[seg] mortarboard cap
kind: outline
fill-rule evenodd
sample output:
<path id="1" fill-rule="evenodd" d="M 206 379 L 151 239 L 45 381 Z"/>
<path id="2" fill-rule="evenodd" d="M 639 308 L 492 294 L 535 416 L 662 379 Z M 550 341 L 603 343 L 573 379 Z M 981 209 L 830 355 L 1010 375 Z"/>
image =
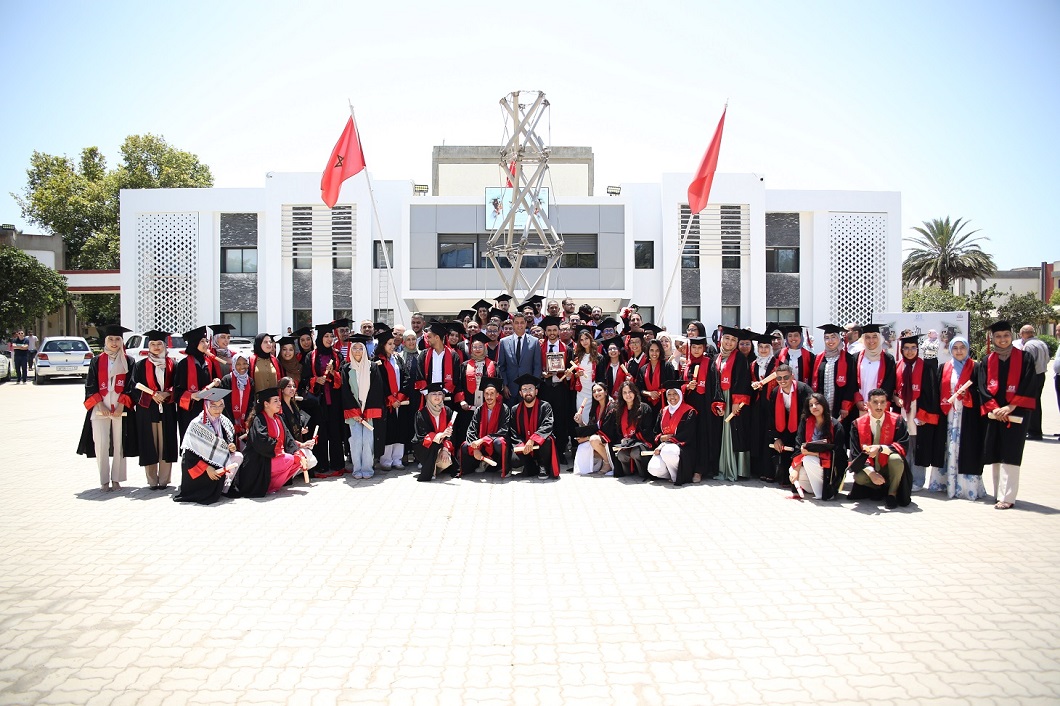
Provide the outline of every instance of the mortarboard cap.
<path id="1" fill-rule="evenodd" d="M 385 331 L 392 331 L 392 327 L 384 322 L 374 322 L 373 325 L 374 332 L 377 333 Z"/>
<path id="2" fill-rule="evenodd" d="M 993 333 L 1009 331 L 1010 333 L 1013 329 L 1010 321 L 1000 320 L 989 325 L 988 328 Z"/>
<path id="3" fill-rule="evenodd" d="M 461 321 L 453 321 L 446 323 L 446 325 L 449 332 L 458 332 L 462 336 L 466 336 L 466 328 Z"/>
<path id="4" fill-rule="evenodd" d="M 870 323 L 862 326 L 862 333 L 870 333 L 881 334 L 881 324 Z"/>
<path id="5" fill-rule="evenodd" d="M 623 333 L 631 339 L 635 338 L 643 339 L 646 331 L 640 330 L 636 331 L 631 330 Z"/>
<path id="6" fill-rule="evenodd" d="M 520 388 L 525 385 L 532 385 L 539 388 L 543 382 L 540 378 L 530 374 L 524 374 L 514 381 L 516 386 Z"/>
<path id="7" fill-rule="evenodd" d="M 759 344 L 763 344 L 772 345 L 773 338 L 772 334 L 764 333 L 762 334 L 754 334 L 753 339 Z"/>
<path id="8" fill-rule="evenodd" d="M 206 401 L 218 401 L 222 400 L 231 393 L 232 390 L 218 387 L 214 387 L 206 390 L 200 391 L 199 394 L 200 399 Z"/>
<path id="9" fill-rule="evenodd" d="M 488 387 L 492 387 L 499 392 L 503 391 L 503 382 L 501 379 L 493 377 L 485 377 L 481 380 L 480 389 L 484 390 Z"/>
<path id="10" fill-rule="evenodd" d="M 428 393 L 445 393 L 445 388 L 443 382 L 432 382 L 427 384 L 426 391 Z"/>
<path id="11" fill-rule="evenodd" d="M 700 345 L 705 346 L 707 342 L 707 338 L 704 336 L 697 336 L 695 337 L 689 337 L 688 340 L 689 345 Z"/>
<path id="12" fill-rule="evenodd" d="M 257 393 L 256 396 L 257 401 L 261 402 L 265 402 L 274 397 L 280 396 L 280 390 L 276 387 L 270 387 L 262 390 Z"/>
<path id="13" fill-rule="evenodd" d="M 474 342 L 476 341 L 485 344 L 489 344 L 492 340 L 489 335 L 483 332 L 480 332 L 471 337 L 471 341 Z"/>
<path id="14" fill-rule="evenodd" d="M 357 343 L 366 344 L 374 339 L 373 337 L 358 333 L 357 333 L 350 336 L 348 340 L 349 343 Z"/>
<path id="15" fill-rule="evenodd" d="M 377 342 L 379 346 L 385 345 L 387 341 L 396 337 L 391 329 L 387 328 L 387 329 L 377 331 L 374 335 L 374 337 Z"/>
<path id="16" fill-rule="evenodd" d="M 102 336 L 117 336 L 121 337 L 126 333 L 131 332 L 131 329 L 126 328 L 118 324 L 113 324 L 102 327 L 101 332 Z"/>
<path id="17" fill-rule="evenodd" d="M 446 323 L 436 320 L 431 320 L 426 328 L 430 332 L 443 337 L 447 335 L 448 331 L 448 327 Z"/>
<path id="18" fill-rule="evenodd" d="M 504 310 L 496 308 L 491 308 L 489 314 L 490 318 L 496 317 L 500 319 L 502 322 L 511 318 L 510 313 Z"/>
<path id="19" fill-rule="evenodd" d="M 539 324 L 544 330 L 549 326 L 554 326 L 558 327 L 563 321 L 560 317 L 552 316 L 544 316 Z"/>
<path id="20" fill-rule="evenodd" d="M 592 325 L 579 325 L 576 329 L 575 333 L 575 337 L 580 337 L 583 332 L 589 334 L 589 336 L 595 338 L 596 327 Z"/>
<path id="21" fill-rule="evenodd" d="M 844 328 L 834 324 L 829 323 L 829 324 L 822 325 L 817 327 L 818 329 L 823 331 L 826 334 L 837 334 L 841 335 L 845 332 Z"/>
<path id="22" fill-rule="evenodd" d="M 597 326 L 600 330 L 607 328 L 616 328 L 620 322 L 611 317 L 607 317 L 598 323 Z"/>
<path id="23" fill-rule="evenodd" d="M 905 344 L 910 343 L 914 344 L 919 345 L 920 339 L 924 336 L 921 334 L 913 335 L 900 338 L 900 345 L 904 346 Z"/>
<path id="24" fill-rule="evenodd" d="M 648 331 L 657 334 L 663 331 L 664 329 L 650 322 L 642 323 L 641 327 L 644 331 Z"/>
<path id="25" fill-rule="evenodd" d="M 145 332 L 144 336 L 148 342 L 153 341 L 160 341 L 168 344 L 168 338 L 171 334 L 167 332 L 158 330 L 153 330 Z"/>
<path id="26" fill-rule="evenodd" d="M 293 331 L 292 336 L 299 338 L 304 335 L 312 336 L 312 328 L 308 326 L 299 328 Z"/>
<path id="27" fill-rule="evenodd" d="M 182 336 L 189 349 L 196 347 L 198 342 L 206 337 L 206 326 L 200 326 L 183 333 Z"/>
<path id="28" fill-rule="evenodd" d="M 296 339 L 292 336 L 284 336 L 276 341 L 277 348 L 282 348 L 282 346 L 290 344 L 291 345 L 296 345 Z"/>
<path id="29" fill-rule="evenodd" d="M 662 382 L 661 386 L 665 389 L 681 389 L 689 382 L 684 380 L 678 379 L 671 379 Z"/>
<path id="30" fill-rule="evenodd" d="M 235 329 L 235 325 L 224 323 L 220 323 L 218 324 L 213 324 L 209 325 L 209 329 L 211 330 L 214 335 L 221 334 L 229 334 Z"/>
<path id="31" fill-rule="evenodd" d="M 786 324 L 782 325 L 780 329 L 785 336 L 790 333 L 798 333 L 802 334 L 803 328 L 801 324 L 794 323 L 796 324 Z"/>
<path id="32" fill-rule="evenodd" d="M 601 350 L 606 352 L 610 346 L 612 344 L 616 345 L 620 351 L 624 350 L 623 341 L 621 337 L 616 336 L 599 341 L 599 346 Z"/>
<path id="33" fill-rule="evenodd" d="M 492 309 L 492 304 L 483 299 L 478 300 L 478 301 L 471 305 L 473 309 L 477 310 L 483 308 L 488 309 Z"/>
<path id="34" fill-rule="evenodd" d="M 466 318 L 475 318 L 478 310 L 472 309 L 464 309 L 458 313 L 456 318 L 462 321 Z"/>
<path id="35" fill-rule="evenodd" d="M 494 298 L 494 301 L 500 302 L 505 301 L 509 301 L 514 300 L 512 296 L 506 293 L 503 293 Z"/>
<path id="36" fill-rule="evenodd" d="M 721 328 L 721 335 L 729 335 L 740 340 L 742 331 L 739 328 L 727 326 L 722 325 Z"/>

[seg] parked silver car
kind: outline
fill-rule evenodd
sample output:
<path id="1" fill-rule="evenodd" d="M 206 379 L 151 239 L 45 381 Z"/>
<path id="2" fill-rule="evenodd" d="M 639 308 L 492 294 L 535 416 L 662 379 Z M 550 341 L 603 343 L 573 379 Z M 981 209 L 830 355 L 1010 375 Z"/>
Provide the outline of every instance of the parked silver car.
<path id="1" fill-rule="evenodd" d="M 36 356 L 34 384 L 43 384 L 53 377 L 66 376 L 79 376 L 86 379 L 91 360 L 94 356 L 86 340 L 82 337 L 64 336 L 45 337 Z"/>

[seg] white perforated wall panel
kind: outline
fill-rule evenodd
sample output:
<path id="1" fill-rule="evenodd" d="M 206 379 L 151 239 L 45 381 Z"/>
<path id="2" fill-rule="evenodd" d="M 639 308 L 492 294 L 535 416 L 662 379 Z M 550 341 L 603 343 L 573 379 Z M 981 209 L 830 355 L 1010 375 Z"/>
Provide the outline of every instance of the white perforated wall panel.
<path id="1" fill-rule="evenodd" d="M 885 214 L 862 213 L 832 213 L 829 220 L 830 242 L 830 321 L 842 326 L 849 322 L 869 323 L 873 311 L 887 311 L 886 287 L 887 273 L 887 218 Z"/>
<path id="2" fill-rule="evenodd" d="M 144 213 L 137 216 L 137 267 L 138 299 L 136 307 L 137 331 L 157 329 L 181 333 L 196 326 L 198 273 L 198 213 Z"/>

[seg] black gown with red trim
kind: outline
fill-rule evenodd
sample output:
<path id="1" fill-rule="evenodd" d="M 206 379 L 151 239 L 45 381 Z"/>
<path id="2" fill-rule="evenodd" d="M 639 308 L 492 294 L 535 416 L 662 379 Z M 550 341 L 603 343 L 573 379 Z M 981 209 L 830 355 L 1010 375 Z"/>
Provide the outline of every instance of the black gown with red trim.
<path id="1" fill-rule="evenodd" d="M 981 398 L 977 384 L 979 362 L 967 359 L 955 387 L 950 384 L 952 362 L 947 362 L 942 369 L 939 382 L 940 416 L 939 425 L 933 439 L 931 450 L 930 465 L 945 470 L 947 465 L 946 460 L 949 432 L 949 399 L 962 384 L 962 378 L 973 383 L 956 403 L 964 405 L 960 420 L 961 432 L 957 464 L 957 473 L 964 475 L 983 475 L 983 426 L 987 420 L 981 413 Z M 921 445 L 918 441 L 918 452 Z"/>
<path id="2" fill-rule="evenodd" d="M 730 394 L 731 408 L 739 401 L 745 405 L 738 414 L 728 422 L 724 422 L 724 416 L 727 416 L 725 399 L 722 387 L 722 372 L 718 368 L 719 364 L 723 366 L 729 361 L 721 362 L 721 354 L 715 357 L 711 367 L 712 371 L 709 382 L 712 393 L 712 408 L 709 415 L 712 441 L 716 441 L 716 448 L 720 449 L 724 427 L 727 423 L 731 432 L 732 451 L 737 452 L 751 451 L 753 438 L 753 410 L 750 405 L 752 398 L 751 377 L 750 368 L 746 365 L 745 358 L 736 349 L 728 355 L 735 358 L 731 369 Z M 720 416 L 714 413 L 715 408 L 723 411 L 724 415 Z"/>
<path id="3" fill-rule="evenodd" d="M 461 445 L 459 463 L 461 476 L 468 472 L 478 464 L 469 445 L 473 442 L 484 439 L 479 449 L 483 456 L 489 458 L 496 464 L 496 468 L 488 466 L 487 470 L 497 470 L 503 478 L 507 477 L 511 467 L 510 418 L 510 409 L 499 398 L 491 411 L 484 403 L 473 411 L 464 441 Z M 491 413 L 487 421 L 487 412 Z"/>
<path id="4" fill-rule="evenodd" d="M 537 397 L 529 408 L 523 400 L 512 407 L 511 414 L 510 436 L 513 449 L 513 466 L 522 466 L 524 475 L 536 475 L 539 468 L 543 469 L 553 478 L 559 478 L 560 470 L 553 437 L 554 419 L 551 405 Z M 536 448 L 529 454 L 514 452 L 514 447 L 523 445 L 532 439 Z"/>
<path id="5" fill-rule="evenodd" d="M 911 468 L 907 458 L 909 436 L 906 424 L 901 415 L 887 411 L 878 444 L 888 446 L 903 459 L 904 470 L 896 497 L 899 507 L 910 505 L 913 482 Z M 873 445 L 871 414 L 866 414 L 859 417 L 851 427 L 849 438 L 849 453 L 852 459 L 847 469 L 855 473 L 866 468 L 868 459 L 862 450 L 864 445 Z M 865 499 L 882 500 L 887 496 L 888 482 L 881 485 L 860 485 L 856 483 L 852 486 L 849 496 L 851 500 Z M 890 454 L 881 452 L 881 467 L 885 468 Z"/>
<path id="6" fill-rule="evenodd" d="M 448 450 L 454 464 L 444 471 L 456 476 L 458 470 L 455 440 L 452 436 L 435 443 L 435 436 L 444 431 L 454 419 L 454 411 L 442 404 L 441 412 L 437 424 L 426 405 L 417 412 L 415 418 L 415 433 L 412 441 L 415 458 L 421 467 L 417 480 L 421 482 L 428 482 L 433 479 L 438 456 L 443 448 Z"/>
<path id="7" fill-rule="evenodd" d="M 1014 415 L 1023 417 L 1022 423 L 1003 422 L 984 417 L 983 421 L 984 427 L 983 464 L 1005 463 L 1017 466 L 1021 466 L 1026 437 L 1026 428 L 1031 412 L 1037 405 L 1034 386 L 1035 370 L 1033 357 L 1013 347 L 1008 360 L 1001 360 L 996 351 L 992 352 L 985 361 L 979 364 L 977 372 L 977 384 L 982 402 L 981 411 L 985 415 L 994 409 L 1011 404 L 1017 405 Z M 1020 366 L 1013 371 L 1013 362 Z"/>
<path id="8" fill-rule="evenodd" d="M 700 442 L 704 440 L 698 433 L 696 418 L 698 413 L 694 408 L 690 408 L 682 414 L 672 434 L 672 442 L 681 447 L 677 476 L 674 485 L 681 486 L 692 482 L 694 474 L 698 471 L 697 460 Z M 666 415 L 666 408 L 657 417 L 654 430 L 656 447 L 660 444 L 660 437 L 666 432 L 663 428 Z"/>
<path id="9" fill-rule="evenodd" d="M 231 485 L 225 495 L 229 497 L 265 497 L 272 479 L 272 461 L 277 455 L 276 447 L 279 440 L 270 436 L 268 424 L 265 413 L 254 416 L 250 422 L 244 456 Z M 283 415 L 276 415 L 275 420 L 281 425 L 284 437 L 283 452 L 287 454 L 294 454 L 299 448 L 292 432 L 288 427 Z"/>
<path id="10" fill-rule="evenodd" d="M 767 437 L 771 424 L 769 419 L 765 416 L 771 391 L 778 385 L 774 381 L 756 390 L 752 389 L 751 398 L 750 421 L 751 453 L 753 477 L 761 477 L 767 474 L 771 465 L 772 457 L 767 447 L 769 441 Z M 778 365 L 776 356 L 771 356 L 766 365 L 765 375 L 759 375 L 757 358 L 752 359 L 750 365 L 750 374 L 752 382 L 757 382 L 773 373 Z M 769 408 L 770 414 L 773 409 Z"/>
<path id="11" fill-rule="evenodd" d="M 128 458 L 139 455 L 136 415 L 136 405 L 131 403 L 136 397 L 135 382 L 133 382 L 134 361 L 130 356 L 125 355 L 128 371 L 126 378 L 126 390 L 122 393 L 129 403 L 125 407 L 126 416 L 122 418 L 122 456 Z M 93 404 L 86 411 L 82 432 L 76 452 L 89 458 L 95 458 L 95 446 L 91 420 Z M 100 353 L 90 363 L 88 373 L 85 380 L 85 401 L 87 402 L 99 393 L 99 366 L 101 357 L 106 354 Z M 109 451 L 109 456 L 113 457 L 113 441 Z"/>
<path id="12" fill-rule="evenodd" d="M 136 418 L 139 452 L 139 464 L 146 467 L 163 461 L 172 463 L 178 459 L 176 407 L 173 394 L 173 379 L 176 365 L 170 362 L 166 364 L 169 369 L 164 377 L 163 391 L 169 390 L 170 396 L 159 406 L 148 395 L 134 388 L 137 383 L 143 384 L 153 389 L 159 388 L 154 371 L 154 366 L 148 358 L 143 358 L 135 363 L 133 374 L 133 386 L 129 393 L 130 397 L 136 401 L 137 410 Z M 163 448 L 159 450 L 155 448 L 151 425 L 158 422 L 162 423 Z"/>
<path id="13" fill-rule="evenodd" d="M 616 462 L 614 466 L 614 477 L 639 476 L 647 480 L 651 477 L 647 470 L 649 457 L 642 455 L 641 451 L 654 449 L 655 442 L 655 410 L 646 402 L 639 402 L 639 416 L 635 425 L 627 430 L 625 421 L 628 410 L 623 400 L 619 400 L 615 415 L 615 422 L 618 438 L 612 440 L 612 446 L 622 447 L 614 455 Z"/>
<path id="14" fill-rule="evenodd" d="M 799 423 L 805 408 L 806 401 L 812 393 L 812 389 L 807 384 L 799 382 L 794 385 L 790 409 L 784 410 L 780 385 L 774 388 L 763 412 L 764 420 L 768 425 L 767 444 L 771 445 L 779 438 L 783 446 L 795 449 Z M 767 466 L 766 478 L 772 473 L 775 480 L 783 485 L 790 484 L 788 472 L 794 451 L 784 451 L 777 453 L 775 449 L 770 449 L 769 453 L 773 465 Z M 778 414 L 784 419 L 784 428 L 778 428 L 777 421 Z M 791 420 L 794 420 L 795 429 L 791 428 Z M 778 405 L 782 411 L 778 412 Z"/>
<path id="15" fill-rule="evenodd" d="M 200 392 L 214 380 L 214 370 L 210 362 L 204 356 L 188 355 L 177 363 L 174 373 L 173 386 L 174 401 L 176 405 L 177 425 L 181 439 L 185 431 L 193 419 L 202 414 L 204 409 L 202 400 L 191 399 L 190 393 L 188 365 L 194 366 L 195 381 Z"/>
<path id="16" fill-rule="evenodd" d="M 838 495 L 844 479 L 847 465 L 848 436 L 844 424 L 838 419 L 830 418 L 824 435 L 819 441 L 834 445 L 834 450 L 820 452 L 819 457 L 823 473 L 823 483 L 822 500 L 830 500 Z M 795 454 L 792 465 L 795 465 L 801 452 L 802 445 L 813 440 L 814 422 L 810 416 L 801 420 L 795 443 Z"/>

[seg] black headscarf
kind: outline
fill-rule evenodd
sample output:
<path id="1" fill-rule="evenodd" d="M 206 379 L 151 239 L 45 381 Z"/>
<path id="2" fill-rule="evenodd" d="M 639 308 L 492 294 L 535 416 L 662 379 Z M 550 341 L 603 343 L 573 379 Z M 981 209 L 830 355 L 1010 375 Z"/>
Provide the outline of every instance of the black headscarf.
<path id="1" fill-rule="evenodd" d="M 271 335 L 267 333 L 260 333 L 255 336 L 253 346 L 253 353 L 260 358 L 268 358 L 271 354 L 266 354 L 262 347 L 262 343 L 265 337 L 271 337 Z"/>

